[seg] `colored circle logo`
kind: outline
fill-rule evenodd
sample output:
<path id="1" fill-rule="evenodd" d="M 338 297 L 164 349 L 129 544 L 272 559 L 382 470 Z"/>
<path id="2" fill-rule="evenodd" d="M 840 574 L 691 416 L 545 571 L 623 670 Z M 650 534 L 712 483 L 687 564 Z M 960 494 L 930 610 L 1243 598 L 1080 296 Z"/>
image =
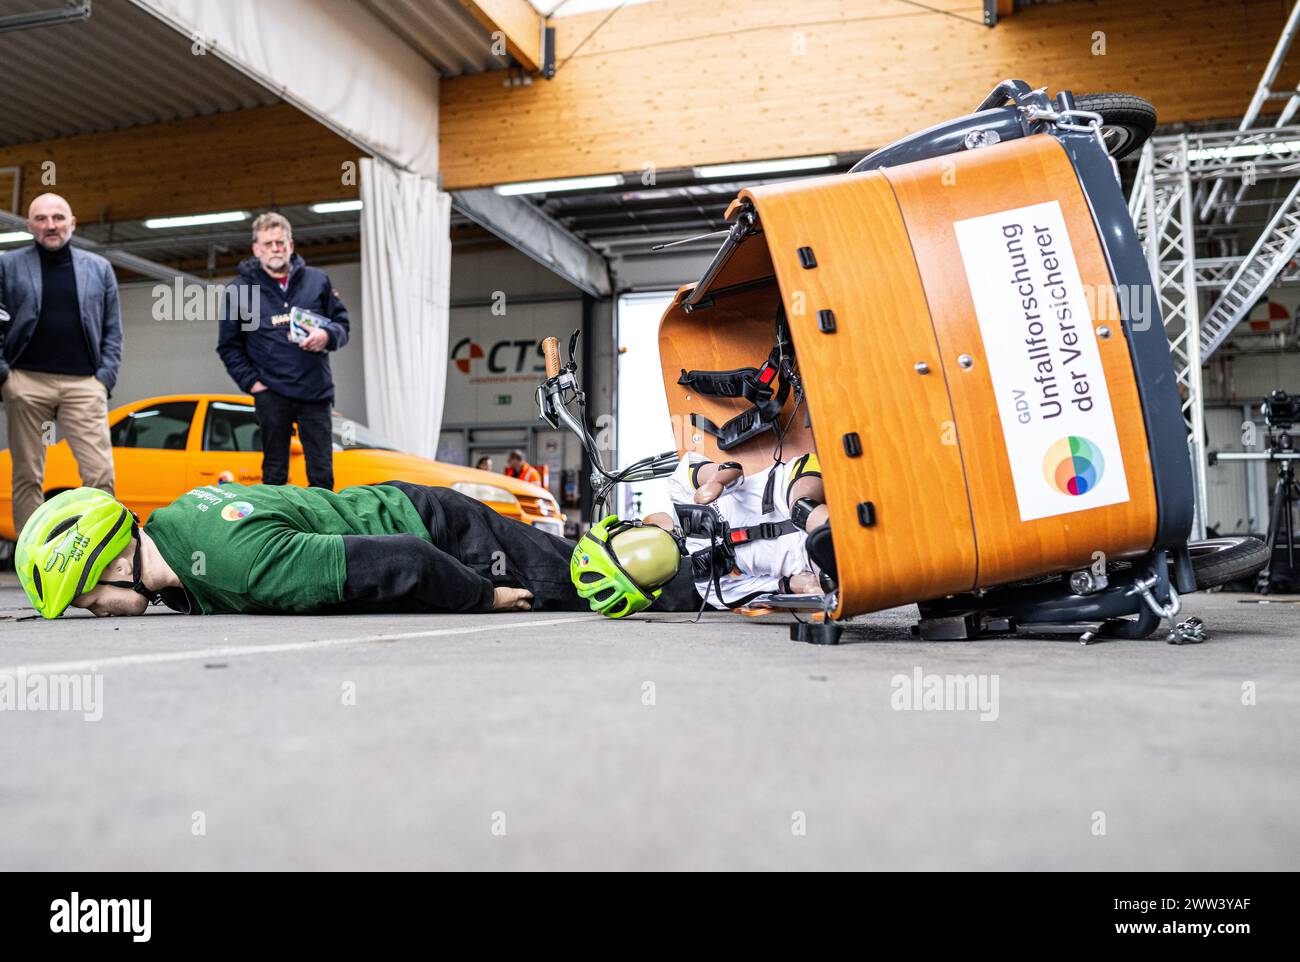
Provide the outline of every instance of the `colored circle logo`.
<path id="1" fill-rule="evenodd" d="M 222 519 L 229 521 L 237 521 L 247 517 L 253 513 L 254 509 L 253 505 L 244 501 L 237 501 L 224 506 L 221 512 Z"/>
<path id="2" fill-rule="evenodd" d="M 1049 448 L 1043 460 L 1044 475 L 1050 486 L 1064 494 L 1075 496 L 1083 495 L 1095 488 L 1100 481 L 1104 471 L 1104 461 L 1100 449 L 1088 439 L 1078 436 L 1067 436 L 1056 441 Z"/>

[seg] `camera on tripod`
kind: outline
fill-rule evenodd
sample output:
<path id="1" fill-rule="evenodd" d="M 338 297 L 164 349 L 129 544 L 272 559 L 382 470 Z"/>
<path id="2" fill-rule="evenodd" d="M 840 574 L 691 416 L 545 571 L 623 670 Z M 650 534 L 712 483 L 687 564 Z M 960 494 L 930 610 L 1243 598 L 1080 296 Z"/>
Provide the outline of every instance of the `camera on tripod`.
<path id="1" fill-rule="evenodd" d="M 1268 450 L 1290 451 L 1292 447 L 1292 438 L 1290 433 L 1300 418 L 1300 396 L 1293 395 L 1281 389 L 1275 389 L 1265 399 L 1261 405 L 1261 410 L 1268 428 Z"/>
<path id="2" fill-rule="evenodd" d="M 1300 502 L 1300 488 L 1295 475 L 1292 431 L 1300 419 L 1300 396 L 1276 388 L 1263 401 L 1260 407 L 1268 428 L 1267 459 L 1277 464 L 1277 476 L 1273 492 L 1270 522 L 1266 542 L 1269 549 L 1269 561 L 1256 577 L 1256 591 L 1264 595 L 1273 590 L 1294 591 L 1300 584 L 1300 571 L 1296 564 L 1295 539 L 1296 535 L 1295 508 Z"/>

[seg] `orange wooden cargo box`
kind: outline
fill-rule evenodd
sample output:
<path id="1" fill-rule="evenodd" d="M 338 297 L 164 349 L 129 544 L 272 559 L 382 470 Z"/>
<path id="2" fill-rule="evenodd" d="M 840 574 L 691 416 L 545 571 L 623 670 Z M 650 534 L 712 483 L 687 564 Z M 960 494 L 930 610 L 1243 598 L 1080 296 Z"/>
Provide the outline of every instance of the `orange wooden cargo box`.
<path id="1" fill-rule="evenodd" d="M 789 397 L 782 412 L 786 458 L 815 446 L 822 464 L 839 576 L 837 618 L 1061 572 L 1185 543 L 1190 517 L 1181 469 L 1152 457 L 1181 427 L 1164 332 L 1135 324 L 1115 286 L 1128 268 L 1108 246 L 1095 199 L 1099 191 L 1119 192 L 1114 182 L 1089 191 L 1068 142 L 1042 134 L 879 170 L 806 179 L 743 190 L 727 212 L 734 231 L 701 282 L 681 289 L 660 324 L 661 357 L 670 410 L 681 426 L 679 454 L 690 448 L 714 459 L 739 459 L 750 472 L 771 463 L 775 440 L 771 431 L 722 452 L 715 436 L 691 426 L 701 416 L 719 425 L 746 409 L 746 400 L 702 396 L 677 383 L 683 370 L 723 370 L 757 366 L 772 348 L 777 311 L 785 310 L 807 414 Z"/>

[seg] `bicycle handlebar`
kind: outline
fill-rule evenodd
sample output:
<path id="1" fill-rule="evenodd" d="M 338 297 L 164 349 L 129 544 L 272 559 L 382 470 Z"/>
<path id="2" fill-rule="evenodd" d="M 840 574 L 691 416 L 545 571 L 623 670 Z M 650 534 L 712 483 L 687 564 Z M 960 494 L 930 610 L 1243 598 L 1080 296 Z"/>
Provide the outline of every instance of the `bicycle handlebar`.
<path id="1" fill-rule="evenodd" d="M 546 375 L 548 379 L 555 377 L 560 373 L 561 366 L 558 337 L 548 336 L 542 340 L 542 347 L 545 359 Z"/>

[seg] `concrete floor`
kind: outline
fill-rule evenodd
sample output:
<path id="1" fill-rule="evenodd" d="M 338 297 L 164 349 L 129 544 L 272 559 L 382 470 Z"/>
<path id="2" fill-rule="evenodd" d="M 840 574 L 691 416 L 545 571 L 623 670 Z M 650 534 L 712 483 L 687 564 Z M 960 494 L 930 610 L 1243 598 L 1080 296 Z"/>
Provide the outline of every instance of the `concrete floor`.
<path id="1" fill-rule="evenodd" d="M 1179 648 L 1156 642 L 1113 642 L 1086 647 L 1067 641 L 912 642 L 910 608 L 871 616 L 837 649 L 794 644 L 778 621 L 716 614 L 693 626 L 681 615 L 615 624 L 580 615 L 192 618 L 159 613 L 128 621 L 68 617 L 50 624 L 27 619 L 12 575 L 0 579 L 0 672 L 103 673 L 102 720 L 91 722 L 74 712 L 0 711 L 0 869 L 722 869 L 1300 869 L 1300 604 L 1244 604 L 1245 595 L 1192 596 L 1185 605 L 1215 632 L 1208 644 Z M 971 711 L 899 711 L 891 707 L 891 678 L 923 673 L 997 675 L 998 718 L 987 722 Z M 1246 682 L 1254 683 L 1257 705 L 1242 705 Z"/>

